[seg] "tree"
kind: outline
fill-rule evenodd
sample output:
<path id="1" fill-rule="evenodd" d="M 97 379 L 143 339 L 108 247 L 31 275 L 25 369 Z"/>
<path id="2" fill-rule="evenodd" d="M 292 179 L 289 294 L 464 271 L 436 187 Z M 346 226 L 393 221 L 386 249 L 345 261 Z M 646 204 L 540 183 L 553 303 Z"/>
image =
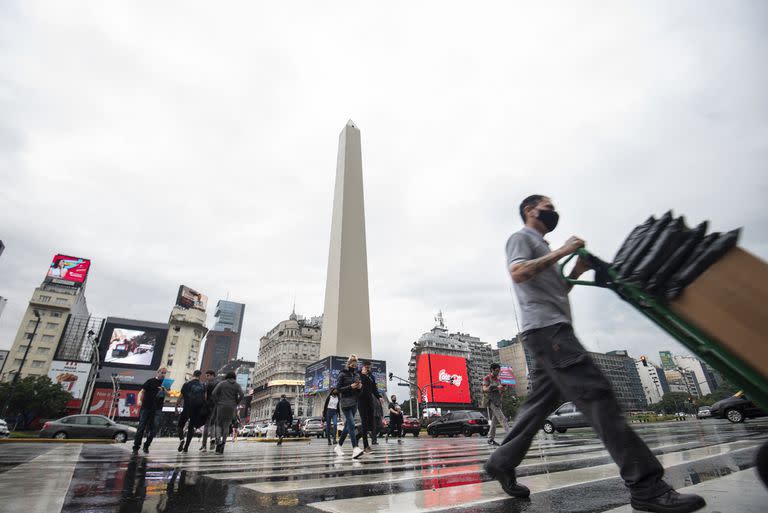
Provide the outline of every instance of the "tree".
<path id="1" fill-rule="evenodd" d="M 665 393 L 660 402 L 653 404 L 651 407 L 654 411 L 659 413 L 674 414 L 680 412 L 692 412 L 694 408 L 692 402 L 689 401 L 690 395 L 685 392 L 668 392 L 670 393 Z"/>
<path id="2" fill-rule="evenodd" d="M 17 417 L 17 426 L 25 429 L 35 417 L 56 417 L 62 414 L 66 405 L 72 398 L 71 393 L 62 389 L 59 385 L 52 382 L 48 376 L 28 376 L 17 381 L 14 385 L 10 382 L 0 384 L 0 402 L 6 410 L 6 415 Z"/>
<path id="3" fill-rule="evenodd" d="M 516 396 L 511 393 L 506 393 L 502 395 L 502 411 L 508 419 L 512 419 L 516 416 L 519 409 L 526 399 L 526 396 L 520 397 Z"/>

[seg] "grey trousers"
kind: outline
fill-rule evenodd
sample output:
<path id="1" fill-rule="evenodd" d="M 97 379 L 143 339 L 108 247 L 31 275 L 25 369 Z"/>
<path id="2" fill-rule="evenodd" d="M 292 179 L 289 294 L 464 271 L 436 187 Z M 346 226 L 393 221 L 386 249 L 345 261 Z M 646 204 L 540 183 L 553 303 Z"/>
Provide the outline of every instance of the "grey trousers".
<path id="1" fill-rule="evenodd" d="M 497 406 L 490 402 L 488 407 L 489 411 L 489 418 L 491 426 L 488 435 L 489 440 L 495 439 L 496 429 L 499 424 L 503 425 L 506 433 L 510 431 L 508 420 L 500 406 Z"/>
<path id="2" fill-rule="evenodd" d="M 545 419 L 556 407 L 560 396 L 573 402 L 579 411 L 583 413 L 605 445 L 613 459 L 619 467 L 621 476 L 633 497 L 642 500 L 656 497 L 670 490 L 670 486 L 663 480 L 663 467 L 647 446 L 627 423 L 616 400 L 610 383 L 586 352 L 574 334 L 570 324 L 562 323 L 524 333 L 523 342 L 535 359 L 535 368 L 531 371 L 533 389 L 519 411 L 514 424 L 498 449 L 491 454 L 488 462 L 490 466 L 511 473 L 519 465 L 529 448 L 533 438 L 542 426 Z"/>

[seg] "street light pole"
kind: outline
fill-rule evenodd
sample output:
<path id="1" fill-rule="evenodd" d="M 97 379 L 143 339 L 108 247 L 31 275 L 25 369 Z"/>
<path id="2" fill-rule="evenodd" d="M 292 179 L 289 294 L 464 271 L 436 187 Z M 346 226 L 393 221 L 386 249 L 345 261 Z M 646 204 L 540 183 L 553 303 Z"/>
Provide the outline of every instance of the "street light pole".
<path id="1" fill-rule="evenodd" d="M 92 397 L 96 379 L 98 375 L 100 364 L 100 357 L 97 344 L 93 337 L 96 334 L 90 329 L 87 334 L 87 339 L 92 348 L 92 356 L 93 364 L 89 378 L 88 384 L 85 395 L 82 399 L 81 414 L 87 414 Z"/>

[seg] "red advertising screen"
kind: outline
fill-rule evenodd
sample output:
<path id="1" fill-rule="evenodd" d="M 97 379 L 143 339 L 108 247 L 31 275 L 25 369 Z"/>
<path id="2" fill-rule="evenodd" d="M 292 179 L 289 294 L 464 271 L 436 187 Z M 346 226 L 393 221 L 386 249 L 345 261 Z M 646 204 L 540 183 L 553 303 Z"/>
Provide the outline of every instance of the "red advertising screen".
<path id="1" fill-rule="evenodd" d="M 85 283 L 90 265 L 90 260 L 58 254 L 53 257 L 53 259 L 47 274 L 47 279 L 57 282 L 72 282 L 78 284 Z"/>
<path id="2" fill-rule="evenodd" d="M 113 413 L 116 417 L 129 418 L 138 418 L 140 407 L 136 404 L 140 390 L 131 390 L 121 389 L 119 392 L 118 404 L 113 406 Z M 107 416 L 109 414 L 110 404 L 113 400 L 113 390 L 110 388 L 95 388 L 88 414 L 98 414 Z M 117 410 L 115 414 L 115 406 Z"/>
<path id="3" fill-rule="evenodd" d="M 423 354 L 418 357 L 417 364 L 417 383 L 421 391 L 425 385 L 434 384 L 426 387 L 426 397 L 429 402 L 440 403 L 462 403 L 467 404 L 471 403 L 470 389 L 467 370 L 466 359 L 456 356 Z M 423 401 L 424 397 L 419 397 L 419 402 Z"/>

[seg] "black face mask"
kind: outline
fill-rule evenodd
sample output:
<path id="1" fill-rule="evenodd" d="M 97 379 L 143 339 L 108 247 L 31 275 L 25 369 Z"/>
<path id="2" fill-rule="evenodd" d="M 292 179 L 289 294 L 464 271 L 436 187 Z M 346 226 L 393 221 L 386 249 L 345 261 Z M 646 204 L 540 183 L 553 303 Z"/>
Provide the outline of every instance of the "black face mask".
<path id="1" fill-rule="evenodd" d="M 556 211 L 552 210 L 539 210 L 538 219 L 544 224 L 548 231 L 548 232 L 552 232 L 556 227 L 558 223 L 559 219 L 559 215 Z"/>

